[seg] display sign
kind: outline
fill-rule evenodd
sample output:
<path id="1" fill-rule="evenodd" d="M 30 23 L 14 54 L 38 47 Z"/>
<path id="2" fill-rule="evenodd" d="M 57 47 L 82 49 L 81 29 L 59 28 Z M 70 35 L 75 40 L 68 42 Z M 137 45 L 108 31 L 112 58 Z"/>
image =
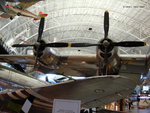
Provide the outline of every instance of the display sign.
<path id="1" fill-rule="evenodd" d="M 70 100 L 58 99 L 54 99 L 53 104 L 53 109 L 52 113 L 80 113 L 81 100 L 80 102 L 80 100 Z"/>

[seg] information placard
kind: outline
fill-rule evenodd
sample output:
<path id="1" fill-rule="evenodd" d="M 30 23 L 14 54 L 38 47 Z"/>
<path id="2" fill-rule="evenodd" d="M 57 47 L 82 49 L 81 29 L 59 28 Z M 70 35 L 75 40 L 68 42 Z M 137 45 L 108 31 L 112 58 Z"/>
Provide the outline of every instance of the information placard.
<path id="1" fill-rule="evenodd" d="M 53 104 L 53 109 L 52 113 L 80 113 L 81 101 L 79 100 L 72 100 L 58 99 L 54 99 Z"/>

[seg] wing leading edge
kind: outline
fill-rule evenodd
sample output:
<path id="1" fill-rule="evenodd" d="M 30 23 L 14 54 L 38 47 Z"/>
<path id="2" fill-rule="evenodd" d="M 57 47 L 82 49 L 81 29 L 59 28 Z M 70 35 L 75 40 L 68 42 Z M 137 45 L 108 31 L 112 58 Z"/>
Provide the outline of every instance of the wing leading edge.
<path id="1" fill-rule="evenodd" d="M 44 87 L 29 89 L 21 90 L 14 92 L 10 92 L 0 93 L 0 99 L 3 99 L 4 102 L 6 96 L 14 100 L 16 99 L 18 100 L 22 98 L 23 99 L 28 98 L 29 95 L 31 95 L 35 97 L 36 98 L 34 102 L 33 100 L 33 107 L 40 106 L 40 102 L 42 104 L 41 106 L 45 109 L 51 109 L 53 99 L 66 99 L 81 100 L 82 104 L 82 107 L 91 108 L 104 105 L 114 101 L 125 97 L 132 92 L 133 88 L 135 88 L 135 87 L 139 80 L 138 81 L 139 76 L 135 76 L 125 77 L 117 75 L 116 76 L 112 75 L 108 76 L 100 76 L 92 77 L 82 80 L 69 81 L 62 83 L 57 84 Z M 46 105 L 43 104 L 45 103 Z"/>
<path id="2" fill-rule="evenodd" d="M 30 64 L 34 65 L 35 61 L 35 57 L 31 55 L 0 55 L 0 62 L 10 63 L 15 64 Z"/>
<path id="3" fill-rule="evenodd" d="M 97 65 L 98 62 L 97 61 L 96 56 L 65 56 L 67 57 L 61 56 L 60 59 L 60 64 L 58 69 L 53 70 L 54 73 L 56 73 L 73 76 L 95 76 L 98 68 Z M 121 60 L 121 68 L 119 73 L 122 74 L 122 73 L 125 74 L 125 73 L 128 74 L 128 73 L 139 74 L 143 73 L 147 71 L 147 59 L 146 55 L 119 55 L 119 56 Z M 0 62 L 5 62 L 15 64 L 29 64 L 34 65 L 35 63 L 35 57 L 31 55 L 0 55 Z"/>
<path id="4" fill-rule="evenodd" d="M 96 56 L 69 56 L 65 57 L 62 57 L 62 59 L 65 59 L 61 64 L 58 69 L 55 69 L 54 72 L 57 73 L 58 73 L 70 76 L 87 76 L 85 77 L 91 76 L 95 76 L 97 71 L 97 61 Z"/>
<path id="5" fill-rule="evenodd" d="M 126 74 L 130 73 L 133 74 L 131 73 L 136 74 L 140 74 L 140 76 L 143 72 L 143 74 L 146 73 L 147 73 L 147 67 L 148 69 L 147 62 L 147 56 L 145 55 L 120 55 L 122 65 L 120 71 L 120 73 L 126 73 Z"/>
<path id="6" fill-rule="evenodd" d="M 72 76 L 82 76 L 80 75 L 89 76 L 95 76 L 96 74 L 97 69 L 97 65 L 96 65 L 97 63 L 96 56 L 68 56 L 66 57 L 62 56 L 57 60 L 60 60 L 59 67 L 58 69 L 54 69 L 53 72 L 56 73 Z M 35 63 L 35 57 L 31 55 L 0 55 L 0 62 L 4 62 L 14 64 L 27 64 L 34 65 Z M 49 68 L 47 67 L 49 66 L 45 67 L 43 68 Z M 41 66 L 43 66 L 42 64 Z"/>

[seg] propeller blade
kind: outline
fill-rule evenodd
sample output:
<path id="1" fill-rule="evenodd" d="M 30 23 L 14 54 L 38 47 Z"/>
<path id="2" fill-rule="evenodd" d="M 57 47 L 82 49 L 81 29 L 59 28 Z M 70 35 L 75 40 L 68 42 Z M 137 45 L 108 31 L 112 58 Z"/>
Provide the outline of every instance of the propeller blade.
<path id="1" fill-rule="evenodd" d="M 26 47 L 33 46 L 35 45 L 27 44 L 15 44 L 11 46 L 14 47 Z"/>
<path id="2" fill-rule="evenodd" d="M 147 44 L 145 42 L 139 41 L 125 41 L 121 42 L 114 42 L 113 45 L 115 46 L 128 47 L 134 47 L 145 46 Z"/>
<path id="3" fill-rule="evenodd" d="M 41 40 L 41 39 L 43 32 L 44 26 L 45 18 L 41 18 L 39 28 L 38 33 L 38 37 L 37 42 L 40 42 Z"/>
<path id="4" fill-rule="evenodd" d="M 104 33 L 105 31 L 104 38 L 106 39 L 108 35 L 109 27 L 109 12 L 107 11 L 105 11 L 104 16 Z"/>
<path id="5" fill-rule="evenodd" d="M 85 43 L 71 43 L 71 45 L 70 43 L 71 47 L 88 47 L 95 46 L 99 46 L 101 44 L 97 44 Z"/>
<path id="6" fill-rule="evenodd" d="M 64 47 L 87 47 L 94 46 L 98 46 L 101 44 L 97 44 L 83 43 L 66 43 L 62 42 L 58 42 L 56 43 L 50 43 L 43 45 L 46 47 L 57 47 L 55 48 Z"/>
<path id="7" fill-rule="evenodd" d="M 38 45 L 36 46 L 35 47 L 35 52 L 36 50 L 35 59 L 34 70 L 37 71 L 39 66 L 38 63 L 38 62 L 40 58 L 40 46 Z"/>

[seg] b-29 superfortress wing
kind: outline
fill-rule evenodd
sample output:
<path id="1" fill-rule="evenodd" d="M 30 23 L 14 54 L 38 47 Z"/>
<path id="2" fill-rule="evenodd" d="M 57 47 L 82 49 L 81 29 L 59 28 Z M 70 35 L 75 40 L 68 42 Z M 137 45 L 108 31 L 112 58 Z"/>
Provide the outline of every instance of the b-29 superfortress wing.
<path id="1" fill-rule="evenodd" d="M 131 93 L 133 88 L 135 87 L 138 82 L 138 76 L 137 76 L 125 77 L 117 75 L 116 76 L 112 75 L 108 75 L 110 76 L 97 76 L 88 78 L 81 80 L 73 80 L 60 83 L 54 85 L 46 86 L 38 88 L 34 88 L 18 90 L 14 92 L 10 92 L 0 93 L 0 96 L 1 102 L 5 101 L 5 100 L 13 102 L 18 102 L 12 100 L 20 100 L 29 98 L 30 100 L 30 97 L 34 97 L 33 101 L 33 105 L 31 108 L 31 112 L 33 108 L 39 109 L 39 113 L 40 113 L 42 113 L 46 111 L 50 111 L 52 108 L 53 99 L 64 99 L 77 100 L 81 100 L 81 107 L 88 108 L 99 107 L 101 106 L 122 98 Z M 44 109 L 40 112 L 40 108 Z M 33 112 L 35 112 L 34 109 Z"/>
<path id="2" fill-rule="evenodd" d="M 53 72 L 56 73 L 72 76 L 93 76 L 97 75 L 97 71 L 98 67 L 96 56 L 60 56 L 58 60 L 59 60 L 58 68 L 57 69 L 53 69 Z M 119 70 L 120 75 L 125 74 L 131 73 L 136 74 L 140 74 L 146 72 L 148 65 L 148 57 L 145 55 L 120 55 L 121 62 L 120 71 Z M 35 63 L 35 56 L 29 55 L 0 55 L 0 62 L 4 62 L 16 64 L 27 64 L 34 65 Z M 51 69 L 49 68 L 47 67 L 47 69 Z M 42 66 L 44 66 L 43 64 Z"/>

